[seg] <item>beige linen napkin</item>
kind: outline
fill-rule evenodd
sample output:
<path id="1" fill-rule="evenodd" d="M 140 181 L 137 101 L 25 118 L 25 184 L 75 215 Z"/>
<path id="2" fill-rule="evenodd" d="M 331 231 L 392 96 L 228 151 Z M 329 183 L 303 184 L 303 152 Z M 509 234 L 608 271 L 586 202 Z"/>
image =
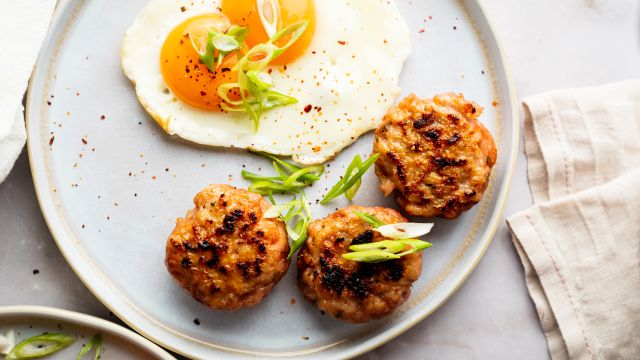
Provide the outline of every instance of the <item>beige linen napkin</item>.
<path id="1" fill-rule="evenodd" d="M 524 266 L 526 282 L 546 336 L 552 359 L 640 359 L 640 79 L 601 87 L 555 91 L 525 99 L 525 150 L 528 160 L 529 179 L 535 206 L 512 216 L 508 220 L 516 247 Z"/>
<path id="2" fill-rule="evenodd" d="M 46 33 L 57 0 L 0 0 L 0 183 L 4 180 L 10 171 L 24 144 L 26 138 L 22 102 L 23 96 L 34 64 Z"/>

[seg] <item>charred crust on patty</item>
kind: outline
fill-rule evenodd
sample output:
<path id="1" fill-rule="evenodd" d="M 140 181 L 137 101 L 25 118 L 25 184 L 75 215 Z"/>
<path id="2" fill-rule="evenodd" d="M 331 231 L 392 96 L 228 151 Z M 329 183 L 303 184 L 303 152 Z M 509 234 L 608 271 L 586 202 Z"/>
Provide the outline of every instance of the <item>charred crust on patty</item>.
<path id="1" fill-rule="evenodd" d="M 374 234 L 372 230 L 367 230 L 357 236 L 351 241 L 351 245 L 357 245 L 362 244 L 369 243 L 373 240 Z"/>
<path id="2" fill-rule="evenodd" d="M 234 310 L 260 303 L 284 275 L 289 265 L 287 257 L 289 247 L 285 225 L 280 219 L 263 219 L 263 214 L 271 205 L 260 195 L 226 185 L 211 185 L 196 195 L 194 199 L 195 208 L 189 211 L 185 218 L 181 218 L 176 221 L 176 226 L 167 241 L 165 263 L 173 278 L 198 301 L 211 308 L 229 310 Z"/>
<path id="3" fill-rule="evenodd" d="M 421 272 L 422 254 L 418 253 L 407 255 L 398 260 L 372 264 L 347 260 L 342 257 L 351 245 L 381 241 L 385 238 L 356 215 L 354 211 L 364 212 L 375 216 L 386 223 L 406 222 L 408 220 L 394 210 L 380 207 L 362 207 L 353 206 L 339 210 L 326 218 L 314 221 L 309 226 L 307 243 L 302 248 L 297 258 L 298 284 L 306 299 L 334 317 L 349 322 L 362 322 L 387 316 L 406 300 L 410 293 L 412 283 L 417 280 Z"/>
<path id="4" fill-rule="evenodd" d="M 413 121 L 413 127 L 416 129 L 421 129 L 430 124 L 434 115 L 434 112 L 431 112 L 427 113 L 421 114 L 419 118 Z"/>
<path id="5" fill-rule="evenodd" d="M 375 164 L 375 171 L 380 179 L 380 190 L 386 195 L 394 194 L 401 207 L 410 215 L 427 217 L 440 216 L 451 219 L 455 218 L 479 202 L 489 182 L 491 172 L 497 157 L 496 145 L 490 133 L 478 119 L 483 109 L 478 105 L 466 99 L 460 94 L 447 93 L 436 96 L 432 99 L 421 99 L 411 94 L 386 114 L 376 131 L 373 152 L 380 155 Z M 447 205 L 453 199 L 455 206 Z"/>
<path id="6" fill-rule="evenodd" d="M 241 219 L 243 215 L 243 211 L 239 209 L 235 209 L 230 213 L 224 216 L 222 227 L 220 227 L 215 231 L 220 234 L 232 234 L 235 230 L 235 224 Z"/>

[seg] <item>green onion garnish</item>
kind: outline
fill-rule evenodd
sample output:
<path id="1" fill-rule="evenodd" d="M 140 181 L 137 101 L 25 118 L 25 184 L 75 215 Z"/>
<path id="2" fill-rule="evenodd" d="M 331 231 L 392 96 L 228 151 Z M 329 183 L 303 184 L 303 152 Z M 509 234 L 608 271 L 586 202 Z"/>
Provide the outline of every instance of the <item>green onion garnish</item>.
<path id="1" fill-rule="evenodd" d="M 364 221 L 370 224 L 373 228 L 377 228 L 381 226 L 385 225 L 385 223 L 373 215 L 366 213 L 365 213 L 358 211 L 354 211 L 354 213 Z"/>
<path id="2" fill-rule="evenodd" d="M 80 360 L 93 349 L 95 348 L 95 351 L 93 359 L 98 360 L 100 356 L 102 345 L 102 339 L 101 334 L 97 333 L 92 337 L 88 343 L 84 345 L 78 354 L 76 360 Z"/>
<path id="3" fill-rule="evenodd" d="M 221 65 L 224 58 L 228 55 L 243 48 L 244 41 L 250 29 L 234 25 L 228 29 L 227 33 L 221 33 L 214 30 L 209 31 L 205 47 L 204 52 L 199 48 L 195 38 L 191 39 L 192 46 L 198 53 L 202 62 L 206 65 L 211 72 L 215 73 L 217 68 Z"/>
<path id="4" fill-rule="evenodd" d="M 292 239 L 292 243 L 290 251 L 288 255 L 289 260 L 297 250 L 304 244 L 307 239 L 307 229 L 311 219 L 311 211 L 307 202 L 304 192 L 302 192 L 300 198 L 285 204 L 277 205 L 272 206 L 264 215 L 264 218 L 274 218 L 278 217 L 285 222 L 288 236 Z"/>
<path id="5" fill-rule="evenodd" d="M 263 195 L 267 195 L 277 193 L 290 193 L 297 194 L 304 188 L 319 180 L 325 169 L 322 165 L 311 166 L 303 168 L 280 159 L 270 154 L 262 152 L 256 152 L 254 153 L 272 161 L 274 169 L 278 174 L 278 176 L 264 176 L 243 170 L 241 174 L 243 178 L 252 182 L 248 190 Z"/>
<path id="6" fill-rule="evenodd" d="M 65 348 L 72 344 L 75 340 L 75 338 L 69 335 L 61 333 L 44 333 L 44 334 L 28 338 L 17 344 L 6 357 L 5 360 L 17 360 L 38 358 L 52 354 Z"/>
<path id="7" fill-rule="evenodd" d="M 396 259 L 398 259 L 406 255 L 423 250 L 432 246 L 430 243 L 420 240 L 414 239 L 404 239 L 400 240 L 386 240 L 370 243 L 350 246 L 349 249 L 353 251 L 342 255 L 342 257 L 348 260 L 373 263 Z"/>
<path id="8" fill-rule="evenodd" d="M 411 238 L 424 235 L 430 231 L 433 225 L 429 223 L 408 223 L 386 224 L 381 220 L 371 214 L 365 213 L 358 211 L 353 211 L 358 217 L 372 226 L 374 230 L 386 237 L 395 240 L 386 240 L 363 244 L 353 245 L 349 247 L 352 252 L 341 255 L 348 260 L 362 262 L 375 263 L 390 260 L 398 259 L 405 255 L 424 250 L 432 246 L 430 243 L 420 240 Z"/>
<path id="9" fill-rule="evenodd" d="M 378 158 L 379 154 L 375 153 L 363 162 L 360 155 L 356 155 L 350 164 L 347 168 L 343 177 L 324 197 L 320 202 L 320 204 L 325 204 L 337 197 L 343 194 L 351 201 L 359 189 L 362 177 Z"/>
<path id="10" fill-rule="evenodd" d="M 297 103 L 297 99 L 283 94 L 272 89 L 273 82 L 270 76 L 264 69 L 275 59 L 295 43 L 306 30 L 309 22 L 305 20 L 293 24 L 279 31 L 265 43 L 259 44 L 248 50 L 232 69 L 238 73 L 238 82 L 226 84 L 218 88 L 218 96 L 224 100 L 221 105 L 222 109 L 229 112 L 247 112 L 254 123 L 254 130 L 258 131 L 262 112 L 276 107 L 285 106 Z M 242 100 L 232 100 L 229 96 L 229 91 L 237 89 Z M 275 45 L 278 41 L 288 37 L 287 41 L 283 46 Z"/>

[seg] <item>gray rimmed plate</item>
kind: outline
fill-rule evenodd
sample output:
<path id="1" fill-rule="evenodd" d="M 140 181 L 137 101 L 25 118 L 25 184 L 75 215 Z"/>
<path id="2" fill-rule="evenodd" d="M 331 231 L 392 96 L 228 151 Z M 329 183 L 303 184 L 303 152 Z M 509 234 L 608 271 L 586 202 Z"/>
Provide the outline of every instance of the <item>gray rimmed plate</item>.
<path id="1" fill-rule="evenodd" d="M 131 359 L 156 359 L 169 360 L 175 358 L 156 345 L 139 335 L 118 325 L 102 319 L 79 313 L 55 308 L 38 306 L 9 306 L 0 308 L 0 334 L 4 335 L 11 329 L 15 335 L 16 344 L 30 337 L 46 333 L 64 333 L 75 338 L 74 344 L 46 358 L 51 359 L 75 359 L 81 348 L 96 334 L 100 334 L 102 338 L 101 354 L 100 358 L 104 360 Z"/>
<path id="2" fill-rule="evenodd" d="M 248 185 L 239 175 L 243 166 L 253 172 L 270 164 L 240 151 L 204 148 L 165 135 L 138 103 L 133 88 L 120 69 L 120 46 L 122 35 L 146 1 L 142 0 L 69 0 L 60 2 L 51 29 L 32 78 L 27 105 L 28 148 L 38 198 L 47 223 L 65 258 L 90 290 L 119 317 L 142 334 L 161 345 L 193 358 L 235 358 L 281 356 L 313 358 L 350 358 L 374 348 L 402 333 L 442 305 L 466 279 L 486 250 L 497 227 L 510 184 L 517 149 L 518 123 L 513 87 L 505 59 L 478 0 L 396 0 L 411 29 L 413 53 L 405 65 L 400 84 L 406 94 L 412 91 L 425 98 L 444 91 L 462 92 L 486 108 L 481 120 L 490 129 L 499 147 L 499 156 L 490 184 L 481 203 L 454 221 L 438 220 L 429 240 L 436 246 L 426 252 L 423 273 L 409 300 L 390 318 L 361 325 L 346 324 L 325 316 L 304 300 L 296 287 L 294 267 L 261 305 L 232 313 L 207 310 L 179 288 L 164 269 L 164 245 L 176 219 L 192 206 L 191 198 L 207 184 L 219 182 L 244 187 Z M 333 185 L 355 154 L 369 154 L 373 135 L 368 133 L 332 161 L 325 180 L 306 194 L 312 199 L 320 198 L 324 188 Z M 365 178 L 355 204 L 395 206 L 392 200 L 381 197 L 372 171 Z M 314 206 L 314 217 L 321 217 L 348 203 L 344 199 L 327 206 Z"/>

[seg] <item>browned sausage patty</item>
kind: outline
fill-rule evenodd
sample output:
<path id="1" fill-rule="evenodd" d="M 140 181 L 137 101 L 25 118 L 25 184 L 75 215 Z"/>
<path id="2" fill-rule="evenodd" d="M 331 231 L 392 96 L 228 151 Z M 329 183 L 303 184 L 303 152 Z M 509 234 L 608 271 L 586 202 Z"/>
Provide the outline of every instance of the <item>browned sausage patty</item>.
<path id="1" fill-rule="evenodd" d="M 260 303 L 287 271 L 289 264 L 287 258 L 289 247 L 285 226 L 283 222 L 277 219 L 265 219 L 262 214 L 271 206 L 260 195 L 226 185 L 210 185 L 194 197 L 195 208 L 188 211 L 186 217 L 177 219 L 176 226 L 167 241 L 165 261 L 167 268 L 176 281 L 198 301 L 209 307 L 217 309 L 233 310 Z"/>
<path id="2" fill-rule="evenodd" d="M 416 253 L 405 256 L 400 259 L 373 264 L 356 262 L 342 258 L 342 254 L 349 252 L 348 247 L 353 244 L 375 242 L 385 239 L 352 211 L 356 210 L 373 215 L 388 224 L 408 221 L 395 210 L 379 207 L 365 207 L 351 206 L 340 210 L 325 218 L 311 222 L 308 230 L 309 238 L 297 257 L 298 284 L 305 297 L 320 309 L 339 319 L 355 323 L 364 322 L 389 315 L 409 297 L 412 285 L 420 276 L 422 264 L 422 253 Z"/>
<path id="3" fill-rule="evenodd" d="M 376 173 L 380 179 L 380 189 L 387 195 L 395 191 L 398 202 L 409 215 L 428 217 L 439 216 L 451 219 L 455 218 L 478 202 L 487 186 L 491 170 L 496 160 L 497 152 L 495 143 L 489 131 L 477 120 L 483 109 L 478 105 L 465 99 L 462 94 L 447 93 L 436 96 L 432 99 L 420 99 L 413 94 L 404 99 L 400 104 L 389 111 L 377 129 L 373 152 L 381 154 L 376 163 Z"/>

